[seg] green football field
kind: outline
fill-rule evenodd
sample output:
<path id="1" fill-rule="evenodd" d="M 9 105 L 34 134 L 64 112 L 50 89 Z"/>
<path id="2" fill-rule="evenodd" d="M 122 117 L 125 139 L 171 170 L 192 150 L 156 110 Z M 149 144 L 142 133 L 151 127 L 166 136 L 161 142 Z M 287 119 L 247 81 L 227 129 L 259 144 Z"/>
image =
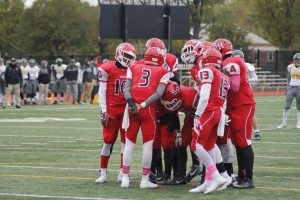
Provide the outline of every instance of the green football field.
<path id="1" fill-rule="evenodd" d="M 63 105 L 47 105 L 25 106 L 21 109 L 9 108 L 5 110 L 0 109 L 0 199 L 98 199 L 204 199 L 228 199 L 251 200 L 266 199 L 271 200 L 280 199 L 291 200 L 300 199 L 300 130 L 296 128 L 296 109 L 294 101 L 290 111 L 287 129 L 275 129 L 281 122 L 284 103 L 284 96 L 256 97 L 257 105 L 256 115 L 259 119 L 262 141 L 253 141 L 255 156 L 254 177 L 255 189 L 239 190 L 230 188 L 223 191 L 218 191 L 208 195 L 196 193 L 191 195 L 188 191 L 196 186 L 201 177 L 197 177 L 186 185 L 176 186 L 167 186 L 159 185 L 159 189 L 140 189 L 139 184 L 141 177 L 141 139 L 139 139 L 134 154 L 131 174 L 134 180 L 129 189 L 123 189 L 117 181 L 119 170 L 119 161 L 120 141 L 116 142 L 109 164 L 108 183 L 102 184 L 94 183 L 99 167 L 99 156 L 102 143 L 102 137 L 99 119 L 100 108 L 96 105 L 67 106 Z M 188 169 L 192 162 L 189 156 Z M 233 165 L 236 172 L 236 158 Z"/>

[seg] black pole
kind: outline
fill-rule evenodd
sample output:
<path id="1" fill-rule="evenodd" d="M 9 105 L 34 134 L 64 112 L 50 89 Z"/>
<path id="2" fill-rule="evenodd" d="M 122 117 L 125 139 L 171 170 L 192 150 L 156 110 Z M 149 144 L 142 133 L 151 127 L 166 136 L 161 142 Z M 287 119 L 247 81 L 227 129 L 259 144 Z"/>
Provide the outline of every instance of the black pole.
<path id="1" fill-rule="evenodd" d="M 279 54 L 277 49 L 276 48 L 275 55 L 275 69 L 277 73 L 278 71 L 278 63 L 279 65 L 278 58 L 279 60 L 278 56 Z"/>

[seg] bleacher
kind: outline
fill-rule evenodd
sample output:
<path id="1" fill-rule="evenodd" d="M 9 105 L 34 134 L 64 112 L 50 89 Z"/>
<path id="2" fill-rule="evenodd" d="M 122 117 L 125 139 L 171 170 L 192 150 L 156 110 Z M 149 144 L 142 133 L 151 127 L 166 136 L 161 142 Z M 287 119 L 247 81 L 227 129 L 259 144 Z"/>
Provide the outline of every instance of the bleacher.
<path id="1" fill-rule="evenodd" d="M 257 91 L 274 90 L 285 90 L 287 87 L 287 78 L 283 78 L 279 75 L 274 73 L 270 71 L 265 71 L 260 68 L 256 68 L 256 73 L 258 77 L 259 81 L 259 83 L 255 85 L 252 85 L 253 90 Z M 191 76 L 190 71 L 191 65 L 179 64 L 178 68 L 180 80 L 182 85 L 190 86 L 194 86 L 194 82 Z"/>

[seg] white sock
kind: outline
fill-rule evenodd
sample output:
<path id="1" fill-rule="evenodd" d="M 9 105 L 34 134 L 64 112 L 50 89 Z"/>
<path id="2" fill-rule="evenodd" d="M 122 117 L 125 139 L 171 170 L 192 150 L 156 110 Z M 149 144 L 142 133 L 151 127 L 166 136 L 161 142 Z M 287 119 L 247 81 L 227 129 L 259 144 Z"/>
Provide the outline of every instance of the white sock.
<path id="1" fill-rule="evenodd" d="M 282 123 L 286 124 L 289 113 L 289 110 L 285 109 L 283 112 L 283 119 Z"/>
<path id="2" fill-rule="evenodd" d="M 143 149 L 142 164 L 142 168 L 149 168 L 151 167 L 152 157 L 153 144 L 153 140 L 151 140 L 143 144 Z"/>
<path id="3" fill-rule="evenodd" d="M 125 149 L 124 147 L 123 162 L 123 166 L 130 166 L 130 165 L 132 161 L 132 156 L 135 145 L 135 144 L 128 139 L 126 137 Z"/>
<path id="4" fill-rule="evenodd" d="M 194 152 L 200 160 L 204 165 L 205 166 L 207 167 L 213 164 L 214 164 L 214 163 L 210 155 L 203 147 L 203 146 L 197 143 L 196 146 L 196 151 L 194 151 Z"/>
<path id="5" fill-rule="evenodd" d="M 254 132 L 260 132 L 259 129 L 255 129 Z"/>
<path id="6" fill-rule="evenodd" d="M 216 163 L 220 163 L 224 161 L 223 160 L 220 149 L 219 148 L 216 144 L 214 148 L 213 147 L 215 157 L 216 159 Z"/>

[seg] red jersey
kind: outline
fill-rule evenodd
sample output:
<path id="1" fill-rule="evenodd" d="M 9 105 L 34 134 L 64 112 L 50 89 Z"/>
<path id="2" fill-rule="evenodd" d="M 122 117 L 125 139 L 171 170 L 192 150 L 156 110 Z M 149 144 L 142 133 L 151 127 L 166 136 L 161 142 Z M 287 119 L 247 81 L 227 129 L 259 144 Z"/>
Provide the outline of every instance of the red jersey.
<path id="1" fill-rule="evenodd" d="M 194 114 L 195 110 L 196 110 L 199 99 L 199 96 L 197 92 L 194 88 L 185 86 L 180 86 L 182 95 L 182 102 L 180 106 L 179 111 L 186 113 L 189 113 Z"/>
<path id="2" fill-rule="evenodd" d="M 164 105 L 162 105 L 162 104 L 160 100 L 156 102 L 155 113 L 156 117 L 161 117 L 167 114 L 168 112 L 169 114 L 169 109 L 168 111 Z"/>
<path id="3" fill-rule="evenodd" d="M 250 105 L 255 105 L 255 101 L 252 92 L 251 88 L 248 81 L 247 74 L 247 67 L 243 59 L 239 57 L 229 57 L 222 62 L 222 67 L 225 72 L 230 76 L 235 75 L 240 75 L 240 86 L 238 91 L 237 92 L 233 92 L 229 91 L 228 94 L 228 100 L 227 104 L 228 108 L 232 108 L 237 107 L 243 105 L 252 104 Z"/>
<path id="4" fill-rule="evenodd" d="M 155 92 L 159 84 L 163 84 L 167 85 L 168 80 L 169 82 L 170 74 L 166 68 L 149 65 L 141 64 L 133 64 L 127 71 L 127 79 L 131 79 L 132 81 L 132 86 L 131 91 L 132 97 L 136 103 L 140 103 L 139 104 L 143 102 Z"/>
<path id="5" fill-rule="evenodd" d="M 196 64 L 192 66 L 190 70 L 191 74 L 192 77 L 198 86 L 199 86 L 199 84 L 198 73 L 201 68 L 201 64 L 202 56 L 201 56 L 197 58 L 196 63 Z"/>
<path id="6" fill-rule="evenodd" d="M 228 91 L 230 86 L 230 81 L 229 77 L 214 67 L 206 67 L 202 69 L 201 69 L 198 74 L 200 82 L 201 82 L 201 87 L 202 87 L 206 84 L 211 84 L 211 88 L 208 100 L 208 102 L 205 108 L 204 112 L 211 111 L 213 111 L 222 108 L 226 100 Z M 200 96 L 200 102 L 201 100 L 202 96 Z"/>
<path id="7" fill-rule="evenodd" d="M 115 62 L 106 62 L 99 67 L 99 81 L 101 82 L 105 82 L 107 83 L 106 94 L 106 104 L 115 105 L 126 105 L 126 101 L 124 96 L 123 94 L 122 87 L 124 84 L 126 80 L 127 68 L 120 68 L 116 66 L 115 67 Z"/>
<path id="8" fill-rule="evenodd" d="M 168 69 L 169 71 L 174 73 L 178 71 L 178 59 L 175 55 L 168 53 L 166 53 L 166 58 L 164 67 Z"/>

